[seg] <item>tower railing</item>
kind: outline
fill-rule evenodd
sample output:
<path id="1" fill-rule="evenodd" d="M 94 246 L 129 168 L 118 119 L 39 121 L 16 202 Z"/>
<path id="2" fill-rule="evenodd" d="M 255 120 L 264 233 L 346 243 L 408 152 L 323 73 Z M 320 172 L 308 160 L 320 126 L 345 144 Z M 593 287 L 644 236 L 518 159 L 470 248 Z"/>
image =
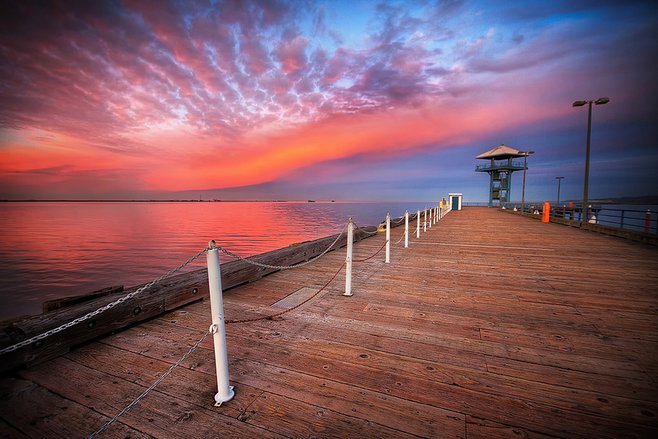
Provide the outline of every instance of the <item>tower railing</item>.
<path id="1" fill-rule="evenodd" d="M 512 161 L 512 163 L 507 162 L 495 163 L 493 164 L 489 163 L 476 166 L 476 172 L 484 172 L 492 170 L 502 169 L 511 170 L 524 170 L 524 165 L 522 161 Z"/>

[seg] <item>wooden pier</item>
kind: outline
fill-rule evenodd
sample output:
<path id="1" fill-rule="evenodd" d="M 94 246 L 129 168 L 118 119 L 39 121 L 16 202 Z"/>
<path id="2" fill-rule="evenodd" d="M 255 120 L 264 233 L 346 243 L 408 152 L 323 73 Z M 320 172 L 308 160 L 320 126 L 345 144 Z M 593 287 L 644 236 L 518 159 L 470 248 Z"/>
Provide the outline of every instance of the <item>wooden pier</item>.
<path id="1" fill-rule="evenodd" d="M 344 270 L 315 299 L 278 319 L 227 325 L 230 378 L 236 397 L 218 408 L 212 405 L 216 390 L 214 360 L 210 337 L 158 386 L 99 437 L 163 438 L 268 437 L 600 438 L 658 438 L 658 248 L 555 224 L 546 224 L 484 207 L 452 212 L 405 248 L 401 242 L 392 246 L 390 265 L 383 262 L 383 252 L 366 262 L 354 263 L 353 297 L 344 297 Z M 198 341 L 211 324 L 208 300 L 191 304 L 81 347 L 37 366 L 19 369 L 0 378 L 0 437 L 88 437 L 147 388 Z M 301 302 L 317 291 L 341 268 L 346 254 L 342 248 L 303 268 L 279 272 L 224 292 L 227 319 L 238 319 L 273 314 Z M 370 256 L 383 246 L 383 233 L 354 244 L 355 260 Z M 398 242 L 404 227 L 393 228 L 392 243 Z"/>

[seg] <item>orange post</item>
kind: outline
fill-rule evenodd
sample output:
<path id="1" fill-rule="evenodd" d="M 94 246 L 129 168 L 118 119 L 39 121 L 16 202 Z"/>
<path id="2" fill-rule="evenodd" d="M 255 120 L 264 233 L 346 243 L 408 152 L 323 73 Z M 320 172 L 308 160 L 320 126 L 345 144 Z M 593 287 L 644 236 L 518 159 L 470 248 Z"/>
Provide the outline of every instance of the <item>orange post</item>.
<path id="1" fill-rule="evenodd" d="M 543 206 L 542 218 L 542 222 L 545 223 L 549 223 L 550 221 L 550 204 L 549 202 L 545 202 Z"/>

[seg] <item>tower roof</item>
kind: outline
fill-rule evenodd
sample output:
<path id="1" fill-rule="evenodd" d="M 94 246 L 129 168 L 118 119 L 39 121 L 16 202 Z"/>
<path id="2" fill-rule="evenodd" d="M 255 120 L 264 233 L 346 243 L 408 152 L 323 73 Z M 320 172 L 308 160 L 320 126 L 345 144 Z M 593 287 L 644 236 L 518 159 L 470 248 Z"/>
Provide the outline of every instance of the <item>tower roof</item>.
<path id="1" fill-rule="evenodd" d="M 522 157 L 525 156 L 525 152 L 520 151 L 516 149 L 509 147 L 503 144 L 498 146 L 475 157 L 478 159 L 489 159 Z"/>

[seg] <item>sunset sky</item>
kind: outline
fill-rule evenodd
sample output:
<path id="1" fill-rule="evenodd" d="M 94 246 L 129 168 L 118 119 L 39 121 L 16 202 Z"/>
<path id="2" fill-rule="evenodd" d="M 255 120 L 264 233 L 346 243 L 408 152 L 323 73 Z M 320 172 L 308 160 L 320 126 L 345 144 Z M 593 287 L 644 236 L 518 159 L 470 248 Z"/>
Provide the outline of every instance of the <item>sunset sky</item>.
<path id="1" fill-rule="evenodd" d="M 572 101 L 610 96 L 610 104 L 593 107 L 590 197 L 658 194 L 658 68 L 658 10 L 654 2 L 606 1 L 330 1 L 14 1 L 0 2 L 0 199 L 234 198 L 252 199 L 433 200 L 450 192 L 464 192 L 466 201 L 486 201 L 488 176 L 474 172 L 477 155 L 502 143 L 517 149 L 537 151 L 529 160 L 527 199 L 555 199 L 556 176 L 563 176 L 562 198 L 582 198 L 587 118 L 587 107 L 571 108 Z M 512 199 L 520 199 L 521 175 L 513 177 Z"/>

